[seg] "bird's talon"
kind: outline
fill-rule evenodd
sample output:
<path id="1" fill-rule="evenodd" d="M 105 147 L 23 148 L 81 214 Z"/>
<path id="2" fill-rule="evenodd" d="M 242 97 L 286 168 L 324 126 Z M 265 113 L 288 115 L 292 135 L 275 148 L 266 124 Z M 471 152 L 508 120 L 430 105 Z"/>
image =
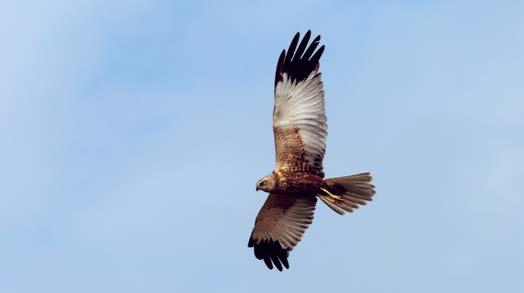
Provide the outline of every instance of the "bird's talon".
<path id="1" fill-rule="evenodd" d="M 343 196 L 337 195 L 335 195 L 328 191 L 327 189 L 321 188 L 321 190 L 325 192 L 328 196 L 326 198 L 328 201 L 335 204 L 343 201 Z"/>
<path id="2" fill-rule="evenodd" d="M 339 195 L 334 195 L 332 196 L 335 200 L 339 201 L 343 201 L 343 197 Z"/>

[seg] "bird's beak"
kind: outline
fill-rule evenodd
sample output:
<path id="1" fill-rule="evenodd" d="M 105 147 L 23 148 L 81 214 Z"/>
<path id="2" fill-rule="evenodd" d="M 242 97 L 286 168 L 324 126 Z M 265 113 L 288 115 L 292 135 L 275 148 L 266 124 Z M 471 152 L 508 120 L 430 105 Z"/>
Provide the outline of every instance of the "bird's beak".
<path id="1" fill-rule="evenodd" d="M 256 187 L 256 191 L 258 192 L 259 191 L 259 187 L 257 185 Z"/>

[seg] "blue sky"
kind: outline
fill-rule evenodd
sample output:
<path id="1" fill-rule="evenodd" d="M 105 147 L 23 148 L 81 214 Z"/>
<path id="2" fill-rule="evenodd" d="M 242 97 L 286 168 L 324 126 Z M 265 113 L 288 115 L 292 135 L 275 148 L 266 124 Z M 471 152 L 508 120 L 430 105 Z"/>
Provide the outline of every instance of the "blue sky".
<path id="1" fill-rule="evenodd" d="M 268 292 L 312 292 L 336 290 L 342 292 L 524 292 L 524 196 L 524 33 L 524 1 L 291 1 L 80 1 L 4 1 L 0 6 L 0 215 L 0 292 Z M 329 128 L 328 149 L 324 164 L 327 177 L 369 171 L 375 174 L 376 200 L 356 213 L 341 217 L 320 205 L 314 222 L 290 257 L 291 269 L 283 273 L 268 271 L 246 246 L 254 218 L 266 196 L 254 190 L 255 182 L 274 167 L 271 119 L 274 70 L 279 52 L 288 45 L 293 33 L 309 29 L 321 36 L 326 48 L 322 63 Z"/>

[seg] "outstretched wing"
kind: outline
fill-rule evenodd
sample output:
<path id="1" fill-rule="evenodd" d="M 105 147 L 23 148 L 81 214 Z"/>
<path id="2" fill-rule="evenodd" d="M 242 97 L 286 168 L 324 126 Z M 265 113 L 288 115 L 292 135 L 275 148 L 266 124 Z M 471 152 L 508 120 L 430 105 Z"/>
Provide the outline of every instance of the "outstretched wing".
<path id="1" fill-rule="evenodd" d="M 296 34 L 291 43 L 287 52 L 283 49 L 277 65 L 275 83 L 275 102 L 273 114 L 273 127 L 275 139 L 276 157 L 276 170 L 291 171 L 304 171 L 324 177 L 322 163 L 326 148 L 327 126 L 327 120 L 324 107 L 324 94 L 319 67 L 319 60 L 324 50 L 324 45 L 317 50 L 321 36 L 316 37 L 308 47 L 308 43 L 312 33 L 308 30 L 297 49 L 300 33 Z"/>
<path id="2" fill-rule="evenodd" d="M 275 266 L 282 272 L 283 266 L 289 269 L 288 256 L 289 252 L 297 245 L 305 231 L 312 222 L 314 214 L 316 202 L 316 197 L 312 196 L 308 197 L 270 194 L 258 214 L 256 219 L 254 228 L 251 235 L 248 243 L 248 247 L 254 247 L 254 253 L 257 259 L 263 260 L 270 270 Z"/>

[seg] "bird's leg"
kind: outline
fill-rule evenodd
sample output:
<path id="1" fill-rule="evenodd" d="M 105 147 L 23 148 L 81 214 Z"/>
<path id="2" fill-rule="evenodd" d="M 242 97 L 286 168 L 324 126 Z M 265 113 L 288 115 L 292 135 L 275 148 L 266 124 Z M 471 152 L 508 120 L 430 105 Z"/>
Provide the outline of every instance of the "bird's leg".
<path id="1" fill-rule="evenodd" d="M 342 202 L 343 201 L 343 197 L 339 195 L 335 195 L 330 192 L 326 189 L 322 188 L 319 188 L 329 196 L 325 198 L 332 203 Z"/>

